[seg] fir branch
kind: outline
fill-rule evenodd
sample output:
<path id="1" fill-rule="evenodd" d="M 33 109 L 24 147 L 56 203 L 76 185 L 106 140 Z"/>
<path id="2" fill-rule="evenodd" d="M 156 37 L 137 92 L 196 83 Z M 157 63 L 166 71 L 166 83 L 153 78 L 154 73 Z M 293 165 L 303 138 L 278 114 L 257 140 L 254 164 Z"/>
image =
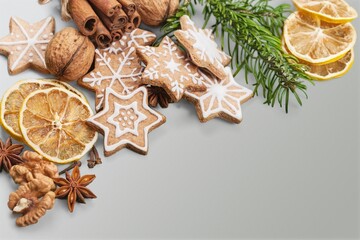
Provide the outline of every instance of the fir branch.
<path id="1" fill-rule="evenodd" d="M 203 14 L 205 22 L 204 28 L 213 16 L 216 22 L 212 27 L 214 32 L 220 39 L 223 50 L 227 46 L 226 52 L 233 58 L 232 66 L 235 70 L 234 77 L 243 69 L 245 73 L 245 79 L 248 84 L 249 76 L 253 75 L 255 79 L 254 88 L 254 92 L 258 95 L 260 91 L 265 99 L 264 103 L 273 106 L 278 102 L 281 107 L 284 106 L 287 113 L 291 94 L 301 106 L 302 104 L 300 93 L 307 97 L 306 93 L 307 87 L 304 80 L 313 83 L 304 72 L 306 67 L 299 63 L 295 57 L 288 55 L 282 51 L 280 37 L 286 15 L 290 10 L 290 5 L 284 4 L 275 7 L 269 6 L 269 0 L 185 0 L 176 15 L 169 19 L 163 29 L 164 34 L 173 37 L 173 32 L 180 28 L 179 20 L 181 16 L 194 14 L 193 5 L 199 3 L 204 6 Z"/>
<path id="2" fill-rule="evenodd" d="M 181 16 L 187 15 L 190 16 L 195 15 L 195 10 L 193 2 L 189 0 L 184 0 L 178 9 L 175 15 L 168 18 L 162 29 L 161 29 L 164 34 L 162 35 L 158 38 L 157 39 L 153 45 L 157 47 L 165 36 L 169 36 L 170 38 L 174 38 L 174 37 L 173 33 L 177 30 L 181 28 L 180 24 L 180 20 Z M 198 3 L 195 0 L 194 4 Z"/>

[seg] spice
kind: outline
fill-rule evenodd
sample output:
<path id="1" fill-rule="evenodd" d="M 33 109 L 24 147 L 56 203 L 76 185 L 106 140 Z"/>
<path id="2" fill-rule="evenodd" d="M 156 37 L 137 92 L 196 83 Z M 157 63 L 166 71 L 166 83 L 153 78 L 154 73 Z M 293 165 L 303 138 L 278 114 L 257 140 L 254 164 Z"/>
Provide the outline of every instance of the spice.
<path id="1" fill-rule="evenodd" d="M 98 17 L 93 10 L 87 0 L 69 0 L 68 6 L 70 11 L 72 18 L 78 27 L 80 31 L 83 35 L 88 36 L 92 35 L 96 32 L 99 21 Z"/>
<path id="2" fill-rule="evenodd" d="M 121 4 L 116 0 L 89 0 L 89 2 L 90 2 L 98 8 L 98 9 L 109 17 L 111 17 L 117 12 L 121 9 Z"/>
<path id="3" fill-rule="evenodd" d="M 160 87 L 153 86 L 149 86 L 147 87 L 148 93 L 148 101 L 150 106 L 152 107 L 156 107 L 159 105 L 163 108 L 167 108 L 169 104 L 170 103 L 172 102 L 171 99 L 164 89 Z"/>
<path id="4" fill-rule="evenodd" d="M 24 162 L 24 161 L 20 155 L 22 151 L 24 148 L 24 146 L 19 144 L 14 144 L 12 143 L 12 139 L 9 137 L 5 143 L 1 140 L 0 141 L 0 172 L 1 172 L 3 168 L 8 173 L 12 166 L 19 164 Z"/>
<path id="5" fill-rule="evenodd" d="M 95 179 L 96 175 L 85 175 L 81 177 L 80 174 L 79 168 L 77 165 L 73 170 L 71 175 L 66 171 L 66 178 L 53 178 L 55 184 L 60 187 L 56 189 L 55 193 L 57 198 L 67 198 L 69 211 L 73 213 L 76 201 L 81 203 L 85 203 L 85 198 L 96 198 L 95 194 L 86 187 Z"/>
<path id="6" fill-rule="evenodd" d="M 129 16 L 133 15 L 136 11 L 136 5 L 130 0 L 118 0 L 118 2 L 120 2 L 124 11 L 125 11 L 128 16 Z"/>
<path id="7" fill-rule="evenodd" d="M 61 175 L 71 170 L 76 167 L 76 166 L 81 167 L 82 163 L 79 161 L 75 162 L 74 162 L 66 168 L 59 172 L 59 175 Z"/>
<path id="8" fill-rule="evenodd" d="M 90 159 L 88 161 L 88 166 L 89 168 L 93 168 L 97 165 L 102 164 L 102 161 L 95 146 L 94 145 L 90 152 Z"/>
<path id="9" fill-rule="evenodd" d="M 105 48 L 109 47 L 113 39 L 111 34 L 109 31 L 105 26 L 102 21 L 99 21 L 99 22 L 94 38 L 96 43 L 98 47 L 103 48 Z"/>

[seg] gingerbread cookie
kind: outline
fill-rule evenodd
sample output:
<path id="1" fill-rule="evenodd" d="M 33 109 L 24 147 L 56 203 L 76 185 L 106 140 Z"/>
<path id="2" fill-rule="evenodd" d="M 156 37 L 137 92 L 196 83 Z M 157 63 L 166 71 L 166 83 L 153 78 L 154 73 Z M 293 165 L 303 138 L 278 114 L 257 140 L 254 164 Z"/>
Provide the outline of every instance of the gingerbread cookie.
<path id="1" fill-rule="evenodd" d="M 198 66 L 206 69 L 220 79 L 224 79 L 227 75 L 224 66 L 227 66 L 231 61 L 231 57 L 225 54 L 223 51 L 219 50 L 217 44 L 214 40 L 211 30 L 207 29 L 203 29 L 197 28 L 192 20 L 186 14 L 180 18 L 181 28 L 182 30 L 175 31 L 175 35 L 179 41 L 188 51 L 193 62 Z"/>
<path id="2" fill-rule="evenodd" d="M 102 109 L 104 101 L 104 93 L 106 88 L 110 87 L 116 92 L 123 95 L 128 95 L 141 85 L 140 79 L 144 69 L 139 58 L 137 56 L 135 47 L 152 44 L 155 40 L 157 36 L 152 33 L 139 29 L 137 29 L 132 32 L 124 35 L 121 40 L 114 42 L 108 49 L 95 49 L 95 69 L 78 81 L 78 84 L 96 93 L 96 112 Z"/>
<path id="3" fill-rule="evenodd" d="M 122 149 L 125 147 L 141 154 L 147 154 L 148 148 L 148 133 L 161 125 L 166 121 L 165 117 L 148 106 L 148 95 L 145 87 L 140 87 L 128 95 L 121 95 L 119 94 L 111 88 L 107 88 L 105 92 L 104 105 L 104 109 L 88 120 L 88 124 L 96 129 L 104 135 L 104 146 L 105 156 L 109 156 Z"/>
<path id="4" fill-rule="evenodd" d="M 117 41 L 113 42 L 109 48 L 104 49 L 110 53 L 114 53 L 116 54 L 127 49 L 132 47 L 147 46 L 151 45 L 156 39 L 156 35 L 154 33 L 137 28 L 138 29 L 136 29 L 129 33 L 125 33 L 119 41 Z"/>
<path id="5" fill-rule="evenodd" d="M 186 99 L 195 104 L 198 116 L 201 122 L 205 122 L 217 117 L 224 119 L 231 122 L 238 123 L 242 122 L 242 116 L 241 105 L 247 101 L 253 96 L 253 92 L 250 90 L 237 84 L 234 79 L 230 68 L 226 66 L 225 70 L 227 74 L 227 77 L 221 80 L 210 74 L 201 73 L 204 79 L 204 83 L 208 89 L 204 92 L 194 92 L 186 91 L 185 94 Z"/>
<path id="6" fill-rule="evenodd" d="M 162 87 L 174 102 L 178 102 L 183 96 L 185 90 L 198 91 L 203 91 L 206 89 L 202 82 L 202 78 L 198 72 L 198 67 L 191 63 L 190 59 L 188 59 L 185 52 L 181 51 L 177 45 L 168 37 L 165 37 L 161 42 L 159 47 L 137 47 L 137 55 L 144 61 L 147 66 L 142 76 L 142 83 L 154 86 Z"/>
<path id="7" fill-rule="evenodd" d="M 49 17 L 39 22 L 32 24 L 30 24 L 23 20 L 18 18 L 12 17 L 10 20 L 10 35 L 7 36 L 0 39 L 0 53 L 4 55 L 8 56 L 8 70 L 10 74 L 16 74 L 22 72 L 28 68 L 32 68 L 43 73 L 48 73 L 45 62 L 45 51 L 49 42 L 54 35 L 55 25 L 55 18 Z"/>

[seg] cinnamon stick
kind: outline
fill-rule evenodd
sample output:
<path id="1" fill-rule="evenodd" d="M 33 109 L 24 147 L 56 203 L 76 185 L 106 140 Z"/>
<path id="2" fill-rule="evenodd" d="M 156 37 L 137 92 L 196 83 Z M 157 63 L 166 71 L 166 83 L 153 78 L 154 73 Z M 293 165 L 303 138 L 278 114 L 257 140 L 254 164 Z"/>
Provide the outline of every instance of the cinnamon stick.
<path id="1" fill-rule="evenodd" d="M 120 29 L 114 29 L 116 30 L 112 30 L 111 33 L 111 34 L 113 41 L 118 41 L 122 38 L 123 34 L 123 31 Z"/>
<path id="2" fill-rule="evenodd" d="M 96 5 L 91 4 L 91 5 L 93 8 L 98 17 L 101 19 L 102 23 L 106 26 L 108 30 L 112 31 L 115 28 L 119 27 L 118 24 L 114 24 L 110 17 L 106 16 L 102 11 L 95 6 Z"/>
<path id="3" fill-rule="evenodd" d="M 129 16 L 133 15 L 136 11 L 136 4 L 129 0 L 118 0 L 118 1 L 122 6 L 123 9 L 125 13 Z"/>
<path id="4" fill-rule="evenodd" d="M 125 28 L 125 32 L 128 32 L 126 33 L 131 32 L 135 29 L 135 25 L 131 22 L 130 22 L 126 24 Z"/>
<path id="5" fill-rule="evenodd" d="M 121 9 L 119 11 L 110 18 L 113 24 L 113 25 L 120 26 L 120 28 L 126 27 L 124 26 L 128 23 L 129 19 L 129 18 L 125 12 Z"/>
<path id="6" fill-rule="evenodd" d="M 92 4 L 96 6 L 99 10 L 107 16 L 110 17 L 114 15 L 115 13 L 121 9 L 121 4 L 116 0 L 89 0 Z"/>
<path id="7" fill-rule="evenodd" d="M 97 26 L 100 20 L 87 1 L 88 0 L 69 0 L 69 5 L 68 5 L 71 16 L 75 23 L 78 27 L 80 31 L 83 35 L 88 36 L 93 35 L 96 31 Z"/>
<path id="8" fill-rule="evenodd" d="M 129 22 L 130 22 L 136 27 L 134 28 L 138 28 L 140 26 L 141 22 L 141 18 L 140 14 L 136 11 L 135 12 L 133 15 L 132 14 L 129 20 Z"/>
<path id="9" fill-rule="evenodd" d="M 99 48 L 105 48 L 109 47 L 112 41 L 112 36 L 108 29 L 105 26 L 102 21 L 100 21 L 97 27 L 97 29 L 94 37 L 96 43 Z"/>

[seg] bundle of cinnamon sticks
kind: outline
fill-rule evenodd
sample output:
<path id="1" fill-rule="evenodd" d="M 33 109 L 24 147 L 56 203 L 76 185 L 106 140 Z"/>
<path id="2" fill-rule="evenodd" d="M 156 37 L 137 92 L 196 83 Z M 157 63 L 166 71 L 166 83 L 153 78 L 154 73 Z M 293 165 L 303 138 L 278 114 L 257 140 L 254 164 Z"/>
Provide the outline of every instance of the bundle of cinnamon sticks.
<path id="1" fill-rule="evenodd" d="M 137 11 L 136 6 L 131 0 L 69 0 L 68 9 L 73 20 L 83 35 L 88 36 L 93 39 L 99 48 L 104 48 L 109 47 L 112 42 L 115 41 L 120 40 L 125 32 L 130 32 L 136 28 L 138 28 L 141 23 L 141 17 Z"/>

